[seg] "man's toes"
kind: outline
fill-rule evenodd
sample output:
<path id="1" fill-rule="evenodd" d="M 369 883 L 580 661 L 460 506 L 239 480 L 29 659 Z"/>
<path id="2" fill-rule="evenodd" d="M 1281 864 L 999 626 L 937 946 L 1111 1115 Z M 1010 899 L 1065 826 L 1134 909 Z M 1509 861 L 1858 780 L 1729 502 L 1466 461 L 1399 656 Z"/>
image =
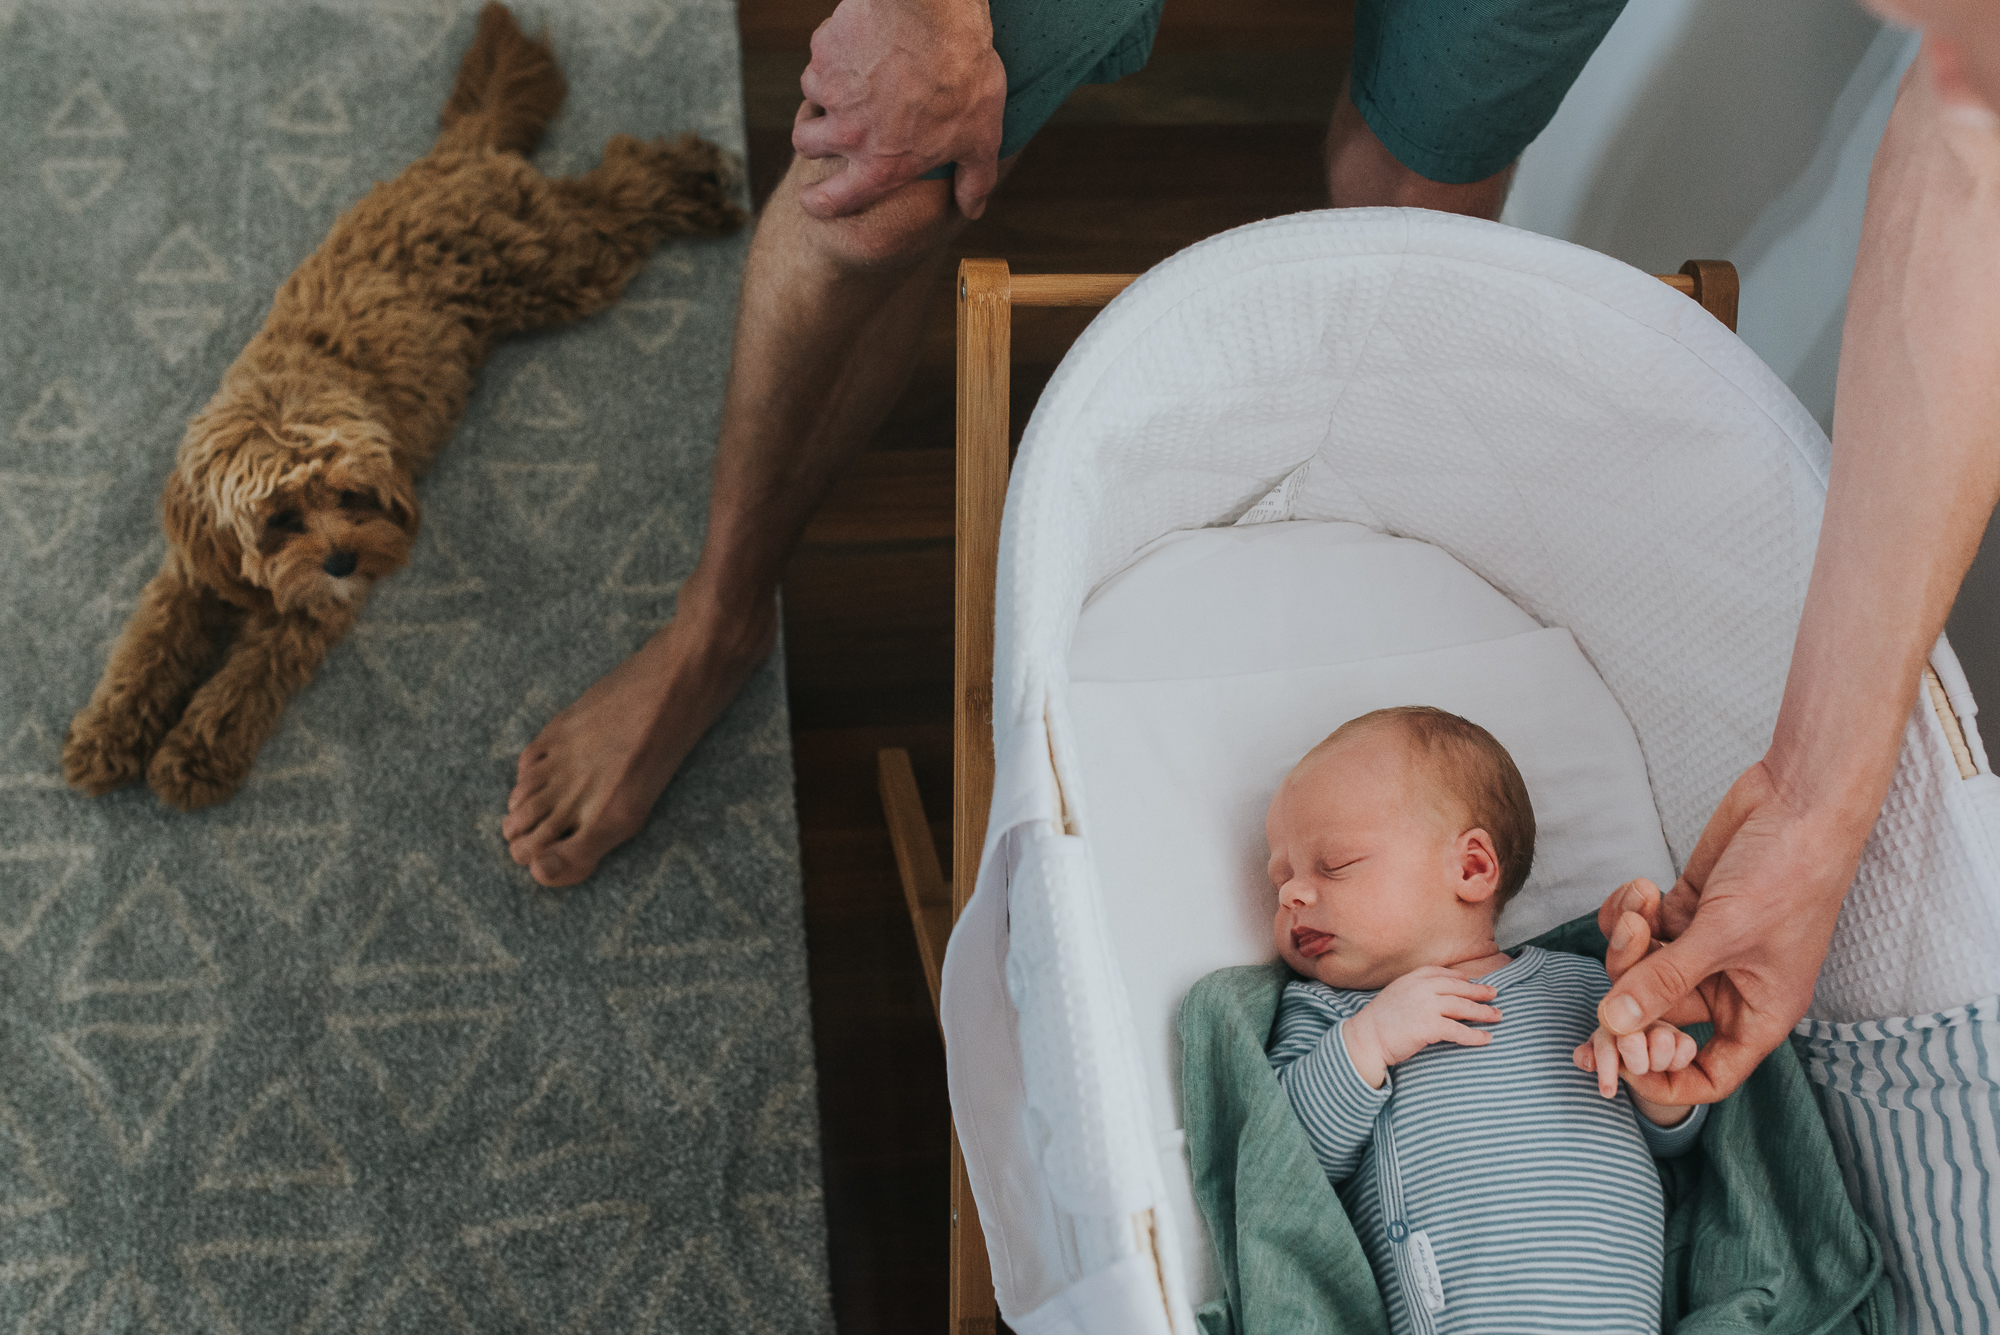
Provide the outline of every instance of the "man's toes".
<path id="1" fill-rule="evenodd" d="M 568 831 L 558 816 L 548 815 L 524 833 L 509 839 L 509 854 L 517 864 L 527 866 Z"/>
<path id="2" fill-rule="evenodd" d="M 606 854 L 626 838 L 600 829 L 578 830 L 571 837 L 555 842 L 530 863 L 530 873 L 544 887 L 556 888 L 574 885 L 589 877 Z"/>
<path id="3" fill-rule="evenodd" d="M 502 823 L 501 832 L 504 838 L 511 842 L 521 838 L 536 829 L 549 815 L 554 805 L 553 799 L 546 789 L 536 791 L 518 803 L 510 803 L 509 811 Z"/>

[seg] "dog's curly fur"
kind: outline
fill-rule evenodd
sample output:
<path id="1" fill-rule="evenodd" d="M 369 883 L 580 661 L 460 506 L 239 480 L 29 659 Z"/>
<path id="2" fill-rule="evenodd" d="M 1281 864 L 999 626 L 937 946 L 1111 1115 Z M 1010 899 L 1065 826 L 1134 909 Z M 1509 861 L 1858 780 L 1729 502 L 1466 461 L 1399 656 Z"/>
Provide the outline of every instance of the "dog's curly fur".
<path id="1" fill-rule="evenodd" d="M 581 177 L 550 181 L 524 160 L 565 98 L 565 83 L 546 42 L 527 39 L 504 6 L 488 4 L 442 116 L 443 132 L 429 153 L 357 203 L 280 289 L 264 324 L 226 373 L 219 391 L 189 425 L 162 500 L 169 551 L 64 743 L 63 770 L 70 784 L 95 795 L 144 777 L 162 799 L 186 811 L 227 799 L 244 779 L 287 704 L 352 625 L 373 584 L 407 562 L 421 513 L 413 487 L 449 438 L 488 351 L 504 335 L 581 318 L 611 305 L 661 238 L 730 232 L 746 217 L 729 199 L 729 174 L 716 147 L 687 134 L 671 142 L 613 137 L 598 167 Z"/>

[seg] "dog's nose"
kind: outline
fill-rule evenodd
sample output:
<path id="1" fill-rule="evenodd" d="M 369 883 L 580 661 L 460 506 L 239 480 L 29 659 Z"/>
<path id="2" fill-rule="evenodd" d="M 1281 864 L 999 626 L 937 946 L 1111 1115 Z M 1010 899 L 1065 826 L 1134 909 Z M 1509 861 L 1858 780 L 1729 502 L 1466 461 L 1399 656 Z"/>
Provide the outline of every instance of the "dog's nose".
<path id="1" fill-rule="evenodd" d="M 339 551 L 332 554 L 325 561 L 323 567 L 326 573 L 335 578 L 343 578 L 353 573 L 358 564 L 358 557 L 352 552 Z"/>

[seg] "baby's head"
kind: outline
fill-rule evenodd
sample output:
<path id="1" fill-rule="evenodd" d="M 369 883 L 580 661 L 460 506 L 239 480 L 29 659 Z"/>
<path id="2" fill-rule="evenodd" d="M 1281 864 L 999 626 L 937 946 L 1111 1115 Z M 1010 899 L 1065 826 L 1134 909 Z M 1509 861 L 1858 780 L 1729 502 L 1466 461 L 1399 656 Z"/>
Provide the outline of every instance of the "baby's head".
<path id="1" fill-rule="evenodd" d="M 1375 711 L 1346 723 L 1307 753 L 1280 786 L 1266 816 L 1270 876 L 1279 898 L 1273 933 L 1280 953 L 1295 970 L 1339 988 L 1369 990 L 1425 965 L 1450 963 L 1492 953 L 1496 914 L 1526 881 L 1533 855 L 1535 821 L 1525 786 L 1508 752 L 1483 728 L 1437 708 L 1412 706 Z"/>

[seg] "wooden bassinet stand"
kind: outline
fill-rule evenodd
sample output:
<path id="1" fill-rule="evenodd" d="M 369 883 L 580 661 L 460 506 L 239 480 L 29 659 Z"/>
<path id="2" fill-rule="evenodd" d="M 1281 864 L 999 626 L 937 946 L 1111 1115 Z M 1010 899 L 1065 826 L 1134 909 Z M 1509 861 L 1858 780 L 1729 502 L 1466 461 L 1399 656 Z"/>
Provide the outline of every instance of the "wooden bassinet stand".
<path id="1" fill-rule="evenodd" d="M 1009 391 L 1013 307 L 1102 307 L 1136 279 L 1136 275 L 1012 275 L 1003 260 L 967 259 L 960 264 L 957 306 L 957 355 L 953 855 L 954 879 L 944 878 L 906 750 L 888 748 L 878 753 L 879 786 L 885 815 L 934 1008 L 938 1005 L 947 938 L 974 887 L 992 796 L 995 761 L 992 720 L 995 601 L 1001 518 L 1009 471 Z M 955 1129 L 951 1138 L 950 1335 L 992 1335 L 996 1328 L 996 1303 L 987 1250 Z M 1736 326 L 1740 278 L 1727 261 L 1695 260 L 1659 279 L 1695 300 L 1734 332 Z M 1925 668 L 1927 688 L 1964 776 L 1976 772 L 1962 733 L 1935 674 Z"/>

